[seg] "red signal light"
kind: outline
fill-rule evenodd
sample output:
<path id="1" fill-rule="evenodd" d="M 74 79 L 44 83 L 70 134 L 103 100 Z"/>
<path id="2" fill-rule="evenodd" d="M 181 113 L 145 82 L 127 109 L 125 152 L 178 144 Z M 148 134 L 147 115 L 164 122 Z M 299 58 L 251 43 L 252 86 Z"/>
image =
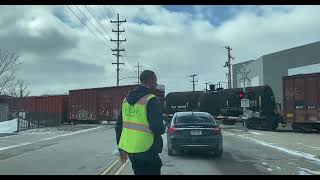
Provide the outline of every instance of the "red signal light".
<path id="1" fill-rule="evenodd" d="M 239 94 L 239 96 L 241 99 L 245 97 L 245 93 L 241 91 Z"/>

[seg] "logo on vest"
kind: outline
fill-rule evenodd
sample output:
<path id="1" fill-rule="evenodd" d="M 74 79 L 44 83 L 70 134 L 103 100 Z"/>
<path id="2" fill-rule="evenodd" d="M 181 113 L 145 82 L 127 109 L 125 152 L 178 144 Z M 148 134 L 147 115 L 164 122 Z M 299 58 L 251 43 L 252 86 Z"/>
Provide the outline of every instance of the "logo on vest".
<path id="1" fill-rule="evenodd" d="M 127 112 L 130 114 L 137 114 L 138 110 L 135 108 L 128 108 Z"/>

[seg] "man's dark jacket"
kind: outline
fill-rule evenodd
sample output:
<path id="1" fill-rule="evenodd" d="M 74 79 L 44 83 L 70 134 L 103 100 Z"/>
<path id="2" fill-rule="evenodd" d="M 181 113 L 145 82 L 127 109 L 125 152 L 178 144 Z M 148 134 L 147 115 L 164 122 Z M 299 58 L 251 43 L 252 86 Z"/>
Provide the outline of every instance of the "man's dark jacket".
<path id="1" fill-rule="evenodd" d="M 150 130 L 153 132 L 154 136 L 154 140 L 152 145 L 150 149 L 145 152 L 141 153 L 138 155 L 144 158 L 147 158 L 151 156 L 162 152 L 163 146 L 163 141 L 161 136 L 165 131 L 165 127 L 163 123 L 163 116 L 160 107 L 160 103 L 158 99 L 159 98 L 153 98 L 148 101 L 147 108 L 147 118 L 149 125 Z M 132 105 L 134 105 L 139 99 L 148 94 L 152 94 L 149 88 L 145 86 L 141 85 L 140 84 L 137 88 L 130 92 L 129 93 L 126 98 L 128 103 Z M 119 144 L 121 134 L 122 130 L 122 112 L 121 110 L 118 120 L 116 124 L 116 136 L 117 144 Z"/>

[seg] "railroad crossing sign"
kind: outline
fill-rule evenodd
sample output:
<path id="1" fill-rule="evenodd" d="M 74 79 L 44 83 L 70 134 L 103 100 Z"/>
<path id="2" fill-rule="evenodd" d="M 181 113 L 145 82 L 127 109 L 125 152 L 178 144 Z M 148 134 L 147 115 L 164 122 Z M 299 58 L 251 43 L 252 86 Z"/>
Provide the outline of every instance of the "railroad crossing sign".
<path id="1" fill-rule="evenodd" d="M 249 99 L 241 99 L 241 107 L 246 108 L 250 107 L 249 106 Z"/>

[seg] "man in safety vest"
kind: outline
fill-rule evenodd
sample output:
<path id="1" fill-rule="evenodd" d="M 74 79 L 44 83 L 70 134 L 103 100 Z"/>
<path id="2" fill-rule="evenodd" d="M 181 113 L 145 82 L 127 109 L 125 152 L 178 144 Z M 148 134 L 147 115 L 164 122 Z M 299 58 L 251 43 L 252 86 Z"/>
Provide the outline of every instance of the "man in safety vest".
<path id="1" fill-rule="evenodd" d="M 163 147 L 163 141 L 161 135 L 165 133 L 165 127 L 163 123 L 163 116 L 160 107 L 160 103 L 157 97 L 151 93 L 157 87 L 157 78 L 155 72 L 148 70 L 146 70 L 141 73 L 140 78 L 141 84 L 135 89 L 128 93 L 127 97 L 123 101 L 121 111 L 116 126 L 116 134 L 117 142 L 122 162 L 125 162 L 129 156 L 135 175 L 161 175 L 161 170 L 162 162 L 159 155 L 162 151 Z"/>

